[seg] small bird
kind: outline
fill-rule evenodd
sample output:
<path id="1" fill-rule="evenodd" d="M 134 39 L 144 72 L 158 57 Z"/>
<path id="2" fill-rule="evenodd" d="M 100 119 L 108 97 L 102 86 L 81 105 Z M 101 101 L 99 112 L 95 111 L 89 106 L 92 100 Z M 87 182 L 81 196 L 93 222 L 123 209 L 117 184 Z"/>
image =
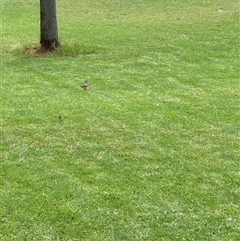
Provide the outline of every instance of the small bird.
<path id="1" fill-rule="evenodd" d="M 58 116 L 59 120 L 62 120 L 62 115 L 60 115 Z"/>
<path id="2" fill-rule="evenodd" d="M 89 86 L 88 81 L 85 81 L 80 87 L 84 89 L 85 90 L 87 90 L 88 86 Z"/>

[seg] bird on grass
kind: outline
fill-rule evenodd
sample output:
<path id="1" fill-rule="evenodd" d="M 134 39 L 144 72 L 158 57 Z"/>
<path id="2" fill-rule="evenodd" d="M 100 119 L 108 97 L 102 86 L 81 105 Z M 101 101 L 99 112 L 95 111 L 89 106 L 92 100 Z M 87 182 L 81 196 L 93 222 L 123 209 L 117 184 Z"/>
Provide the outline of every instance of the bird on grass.
<path id="1" fill-rule="evenodd" d="M 84 89 L 85 90 L 87 90 L 88 86 L 89 86 L 88 81 L 85 81 L 80 87 Z"/>

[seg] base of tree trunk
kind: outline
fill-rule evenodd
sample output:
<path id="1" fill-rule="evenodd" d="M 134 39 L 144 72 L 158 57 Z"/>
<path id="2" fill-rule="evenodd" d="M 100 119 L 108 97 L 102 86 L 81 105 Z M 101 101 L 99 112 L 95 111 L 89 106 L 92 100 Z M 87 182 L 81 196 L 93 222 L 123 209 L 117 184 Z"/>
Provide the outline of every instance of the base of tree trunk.
<path id="1" fill-rule="evenodd" d="M 44 40 L 46 41 L 41 40 L 40 43 L 42 48 L 47 49 L 45 50 L 52 51 L 56 49 L 56 48 L 60 46 L 60 44 L 58 40 Z"/>
<path id="2" fill-rule="evenodd" d="M 40 46 L 36 47 L 28 47 L 24 49 L 24 53 L 26 54 L 35 55 L 33 56 L 43 57 L 45 54 L 53 52 L 56 50 L 56 47 L 47 48 Z"/>

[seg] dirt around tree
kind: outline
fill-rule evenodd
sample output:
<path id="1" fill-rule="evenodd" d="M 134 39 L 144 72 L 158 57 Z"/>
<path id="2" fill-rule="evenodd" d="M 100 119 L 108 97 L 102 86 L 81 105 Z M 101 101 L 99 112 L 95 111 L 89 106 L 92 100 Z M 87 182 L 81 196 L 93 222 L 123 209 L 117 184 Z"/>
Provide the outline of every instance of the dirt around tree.
<path id="1" fill-rule="evenodd" d="M 45 48 L 41 46 L 37 46 L 39 47 L 26 47 L 23 52 L 26 54 L 34 55 L 40 57 L 42 57 L 47 54 L 50 53 L 54 52 L 57 49 L 55 48 Z"/>

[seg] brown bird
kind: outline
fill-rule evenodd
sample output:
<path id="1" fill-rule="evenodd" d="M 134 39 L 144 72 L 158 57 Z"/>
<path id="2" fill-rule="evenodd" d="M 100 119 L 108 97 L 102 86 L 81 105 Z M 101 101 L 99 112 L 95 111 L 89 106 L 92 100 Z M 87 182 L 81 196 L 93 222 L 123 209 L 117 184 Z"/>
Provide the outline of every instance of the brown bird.
<path id="1" fill-rule="evenodd" d="M 88 81 L 85 81 L 80 87 L 84 89 L 85 90 L 87 90 L 88 86 L 89 86 Z"/>

